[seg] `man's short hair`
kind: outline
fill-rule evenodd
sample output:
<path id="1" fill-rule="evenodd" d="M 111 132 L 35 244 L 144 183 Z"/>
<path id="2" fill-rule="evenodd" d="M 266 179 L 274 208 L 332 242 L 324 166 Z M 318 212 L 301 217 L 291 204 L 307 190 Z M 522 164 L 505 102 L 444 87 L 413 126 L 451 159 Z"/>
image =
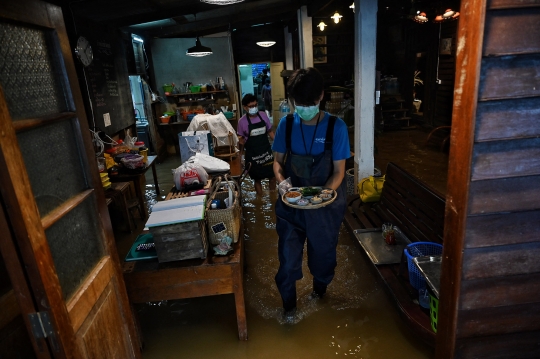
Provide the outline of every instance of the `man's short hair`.
<path id="1" fill-rule="evenodd" d="M 249 93 L 245 95 L 244 96 L 242 100 L 242 106 L 246 106 L 252 102 L 257 102 L 257 97 L 250 93 Z"/>
<path id="2" fill-rule="evenodd" d="M 288 80 L 287 89 L 289 96 L 296 102 L 303 105 L 313 105 L 320 97 L 324 89 L 324 79 L 320 72 L 316 69 L 311 67 L 306 69 L 299 69 L 295 70 Z"/>
<path id="3" fill-rule="evenodd" d="M 266 75 L 268 71 L 267 69 L 263 69 L 262 72 Z"/>

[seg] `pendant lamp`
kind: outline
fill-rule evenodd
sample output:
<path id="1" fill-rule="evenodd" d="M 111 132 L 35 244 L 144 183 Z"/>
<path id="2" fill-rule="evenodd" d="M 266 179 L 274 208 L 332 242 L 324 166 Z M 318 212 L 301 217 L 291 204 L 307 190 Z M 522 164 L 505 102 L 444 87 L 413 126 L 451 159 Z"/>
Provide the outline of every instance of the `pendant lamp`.
<path id="1" fill-rule="evenodd" d="M 322 21 L 316 26 L 319 27 L 320 31 L 324 31 L 324 29 L 327 25 Z"/>
<path id="2" fill-rule="evenodd" d="M 201 0 L 201 2 L 202 2 L 215 5 L 228 5 L 241 2 L 245 0 Z"/>
<path id="3" fill-rule="evenodd" d="M 256 44 L 262 47 L 268 47 L 272 46 L 277 42 L 273 41 L 258 41 L 260 42 L 256 42 Z"/>
<path id="4" fill-rule="evenodd" d="M 339 23 L 339 22 L 343 16 L 341 15 L 336 11 L 334 15 L 330 17 L 333 19 L 336 24 Z"/>
<path id="5" fill-rule="evenodd" d="M 197 36 L 196 40 L 196 44 L 195 46 L 190 48 L 186 51 L 186 55 L 196 57 L 200 57 L 209 55 L 213 53 L 211 48 L 203 46 L 202 45 L 198 37 Z"/>

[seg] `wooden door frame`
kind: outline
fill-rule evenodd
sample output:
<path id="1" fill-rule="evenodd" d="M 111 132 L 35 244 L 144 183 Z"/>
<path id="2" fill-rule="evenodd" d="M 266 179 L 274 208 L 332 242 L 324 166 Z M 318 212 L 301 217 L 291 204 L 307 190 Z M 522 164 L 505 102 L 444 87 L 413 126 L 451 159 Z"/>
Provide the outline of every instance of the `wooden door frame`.
<path id="1" fill-rule="evenodd" d="M 55 332 L 60 338 L 58 347 L 53 337 L 49 342 L 55 352 L 53 357 L 64 358 L 71 357 L 71 353 L 77 353 L 78 349 L 70 315 L 67 309 L 73 298 L 68 301 L 64 300 L 57 276 L 53 270 L 54 264 L 44 231 L 47 221 L 54 221 L 51 214 L 41 218 L 33 197 L 29 178 L 25 173 L 21 174 L 15 164 L 24 163 L 17 141 L 16 130 L 23 130 L 34 126 L 45 118 L 30 119 L 12 122 L 7 106 L 0 106 L 0 131 L 2 152 L 9 156 L 10 161 L 0 155 L 0 165 L 7 170 L 0 171 L 0 182 L 6 185 L 2 189 L 2 196 L 9 221 L 13 227 L 14 239 L 2 237 L 1 246 L 2 252 L 5 248 L 9 251 L 1 254 L 5 256 L 18 248 L 22 262 L 18 266 L 14 258 L 9 258 L 9 270 L 18 297 L 22 297 L 31 292 L 36 308 L 31 308 L 29 303 L 24 303 L 24 310 L 45 311 L 52 313 L 51 318 Z M 53 31 L 56 36 L 55 49 L 61 53 L 61 62 L 65 69 L 66 76 L 63 80 L 71 91 L 71 99 L 76 110 L 56 116 L 56 120 L 67 120 L 71 118 L 78 118 L 79 126 L 76 130 L 80 133 L 86 157 L 89 161 L 84 173 L 94 185 L 101 183 L 96 162 L 90 160 L 96 156 L 92 151 L 93 146 L 88 131 L 80 126 L 87 124 L 85 112 L 70 45 L 60 7 L 37 0 L 21 0 L 17 2 L 2 0 L 1 18 L 26 24 Z M 138 338 L 129 303 L 106 204 L 103 189 L 99 186 L 95 187 L 98 213 L 104 233 L 105 256 L 112 260 L 111 274 L 117 278 L 119 303 L 122 313 L 127 322 L 129 335 L 135 344 Z M 74 206 L 88 196 L 95 189 L 89 189 L 73 200 L 68 200 Z M 22 274 L 17 272 L 22 268 L 21 264 L 24 265 L 30 288 L 19 282 Z M 84 287 L 78 298 L 95 296 L 91 287 Z M 0 97 L 5 104 L 4 92 L 0 87 Z M 138 350 L 134 350 L 136 358 L 140 355 Z M 41 260 L 36 261 L 36 252 Z M 17 172 L 17 178 L 10 177 Z M 63 215 L 55 213 L 56 218 Z"/>
<path id="2" fill-rule="evenodd" d="M 441 286 L 439 300 L 436 348 L 436 358 L 453 358 L 455 354 L 455 345 L 457 338 L 457 329 L 464 241 L 467 219 L 470 181 L 475 130 L 475 123 L 480 77 L 486 8 L 487 0 L 462 0 L 461 5 L 462 11 L 459 20 L 456 61 L 456 83 L 454 89 L 454 98 L 448 178 L 448 186 L 446 200 L 443 258 L 441 272 Z"/>

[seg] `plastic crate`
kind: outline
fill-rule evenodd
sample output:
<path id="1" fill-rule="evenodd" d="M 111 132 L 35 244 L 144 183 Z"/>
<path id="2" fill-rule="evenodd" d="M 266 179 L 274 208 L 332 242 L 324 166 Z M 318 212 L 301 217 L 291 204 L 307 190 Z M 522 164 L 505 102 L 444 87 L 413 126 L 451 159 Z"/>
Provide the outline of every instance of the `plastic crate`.
<path id="1" fill-rule="evenodd" d="M 409 273 L 409 280 L 412 286 L 417 290 L 421 289 L 426 288 L 426 283 L 424 278 L 415 264 L 413 260 L 414 257 L 434 255 L 441 255 L 442 253 L 443 246 L 439 244 L 430 242 L 416 242 L 408 245 L 404 252 L 407 258 L 408 269 Z"/>

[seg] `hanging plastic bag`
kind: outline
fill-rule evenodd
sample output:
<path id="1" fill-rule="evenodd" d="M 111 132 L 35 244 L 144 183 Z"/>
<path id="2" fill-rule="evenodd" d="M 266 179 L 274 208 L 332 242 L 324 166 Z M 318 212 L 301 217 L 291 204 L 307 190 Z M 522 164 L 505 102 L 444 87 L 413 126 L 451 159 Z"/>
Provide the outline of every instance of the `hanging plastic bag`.
<path id="1" fill-rule="evenodd" d="M 200 164 L 188 161 L 183 164 L 173 171 L 173 175 L 175 186 L 178 191 L 184 191 L 196 189 L 201 188 L 206 184 L 208 179 L 208 175 L 206 171 Z"/>

